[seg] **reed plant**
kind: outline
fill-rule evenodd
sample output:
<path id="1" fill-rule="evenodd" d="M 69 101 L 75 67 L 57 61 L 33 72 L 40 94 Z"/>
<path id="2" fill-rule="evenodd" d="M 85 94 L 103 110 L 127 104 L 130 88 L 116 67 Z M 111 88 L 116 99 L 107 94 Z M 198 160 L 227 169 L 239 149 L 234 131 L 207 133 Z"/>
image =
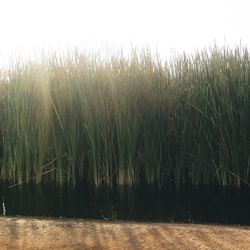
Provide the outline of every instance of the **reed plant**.
<path id="1" fill-rule="evenodd" d="M 128 58 L 115 54 L 106 60 L 97 55 L 91 56 L 77 50 L 58 55 L 42 55 L 41 60 L 18 63 L 0 72 L 0 179 L 13 183 L 34 182 L 53 182 L 59 184 L 75 185 L 82 182 L 97 186 L 105 183 L 110 186 L 152 184 L 160 188 L 166 185 L 180 186 L 185 183 L 197 184 L 213 184 L 238 186 L 249 183 L 250 151 L 250 59 L 248 49 L 240 47 L 234 49 L 214 47 L 208 50 L 204 50 L 192 55 L 178 55 L 165 63 L 148 51 L 133 51 Z"/>

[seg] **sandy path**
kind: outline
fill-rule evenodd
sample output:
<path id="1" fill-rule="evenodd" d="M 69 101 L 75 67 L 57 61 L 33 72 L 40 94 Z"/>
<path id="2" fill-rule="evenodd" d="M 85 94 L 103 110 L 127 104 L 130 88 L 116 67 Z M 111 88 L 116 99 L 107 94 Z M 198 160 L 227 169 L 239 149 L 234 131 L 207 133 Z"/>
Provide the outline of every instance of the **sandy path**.
<path id="1" fill-rule="evenodd" d="M 225 226 L 211 225 L 177 224 L 153 223 L 104 222 L 105 221 L 90 221 L 78 219 L 48 219 L 0 217 L 0 249 L 97 249 L 154 249 L 191 249 L 223 249 L 227 250 L 240 249 L 238 250 L 250 249 L 250 227 Z"/>

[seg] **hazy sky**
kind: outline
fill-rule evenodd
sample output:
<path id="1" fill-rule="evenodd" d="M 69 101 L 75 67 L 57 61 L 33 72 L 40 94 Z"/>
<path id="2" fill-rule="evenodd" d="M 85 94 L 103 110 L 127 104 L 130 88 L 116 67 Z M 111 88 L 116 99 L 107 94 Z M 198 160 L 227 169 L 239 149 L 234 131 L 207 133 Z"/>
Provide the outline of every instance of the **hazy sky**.
<path id="1" fill-rule="evenodd" d="M 96 50 L 102 47 L 123 48 L 126 53 L 132 46 L 156 49 L 164 56 L 169 55 L 171 50 L 192 52 L 196 49 L 211 46 L 215 40 L 218 45 L 228 44 L 232 46 L 239 43 L 249 45 L 250 41 L 250 1 L 243 0 L 140 0 L 55 0 L 0 0 L 0 62 L 10 54 L 17 53 L 28 53 L 43 48 L 61 48 L 77 46 L 88 49 Z"/>

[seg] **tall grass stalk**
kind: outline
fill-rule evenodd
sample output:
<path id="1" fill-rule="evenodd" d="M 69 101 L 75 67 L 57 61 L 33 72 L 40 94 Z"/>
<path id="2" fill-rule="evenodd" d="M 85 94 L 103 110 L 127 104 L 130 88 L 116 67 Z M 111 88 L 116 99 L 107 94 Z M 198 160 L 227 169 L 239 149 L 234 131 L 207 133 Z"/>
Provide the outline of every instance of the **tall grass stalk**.
<path id="1" fill-rule="evenodd" d="M 49 181 L 61 184 L 75 185 L 82 182 L 94 185 L 106 184 L 111 186 L 120 185 L 154 184 L 161 188 L 165 185 L 172 184 L 178 186 L 184 183 L 230 185 L 239 186 L 243 183 L 249 183 L 250 151 L 250 59 L 248 49 L 239 47 L 234 49 L 213 47 L 190 56 L 183 54 L 165 63 L 148 51 L 133 51 L 130 57 L 114 56 L 104 61 L 97 56 L 89 56 L 78 51 L 57 55 L 45 55 L 38 61 L 18 64 L 0 72 L 0 179 L 14 183 L 19 183 L 33 181 L 37 183 Z"/>

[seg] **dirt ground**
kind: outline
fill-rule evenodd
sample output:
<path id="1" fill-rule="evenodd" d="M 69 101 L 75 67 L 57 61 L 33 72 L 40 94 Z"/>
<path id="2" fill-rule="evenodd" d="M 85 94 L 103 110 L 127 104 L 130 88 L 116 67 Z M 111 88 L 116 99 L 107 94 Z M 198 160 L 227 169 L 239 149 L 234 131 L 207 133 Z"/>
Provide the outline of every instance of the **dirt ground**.
<path id="1" fill-rule="evenodd" d="M 130 249 L 192 249 L 223 249 L 227 250 L 236 249 L 244 250 L 245 249 L 250 249 L 250 227 L 227 226 L 209 225 L 181 224 L 119 222 L 91 221 L 80 219 L 48 219 L 17 217 L 0 217 L 0 249 L 91 249 L 117 249 L 121 250 Z"/>

